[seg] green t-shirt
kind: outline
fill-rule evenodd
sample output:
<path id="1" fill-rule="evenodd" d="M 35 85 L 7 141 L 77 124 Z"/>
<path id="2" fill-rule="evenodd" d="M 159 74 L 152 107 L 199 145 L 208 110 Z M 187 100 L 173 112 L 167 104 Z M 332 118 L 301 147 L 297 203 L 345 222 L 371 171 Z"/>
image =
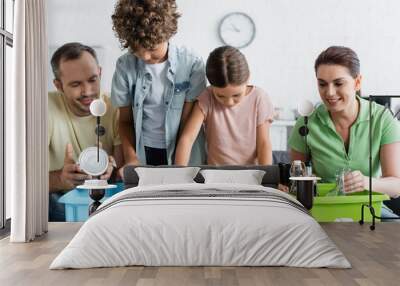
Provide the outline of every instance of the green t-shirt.
<path id="1" fill-rule="evenodd" d="M 62 94 L 58 92 L 49 92 L 48 97 L 48 135 L 49 157 L 49 171 L 60 170 L 64 164 L 65 150 L 68 143 L 72 144 L 74 155 L 74 160 L 77 161 L 80 153 L 86 148 L 96 145 L 96 141 L 97 137 L 95 133 L 96 121 L 96 117 L 91 115 L 82 117 L 75 116 L 69 109 Z M 121 144 L 118 130 L 119 110 L 111 105 L 111 101 L 106 95 L 102 94 L 101 97 L 105 102 L 107 106 L 107 110 L 104 116 L 101 117 L 101 125 L 106 129 L 106 133 L 100 137 L 100 142 L 102 143 L 102 147 L 109 155 L 113 155 L 114 147 Z"/>
<path id="2" fill-rule="evenodd" d="M 369 173 L 369 101 L 358 97 L 360 104 L 359 114 L 355 122 L 350 129 L 349 147 L 347 152 L 341 136 L 337 133 L 328 111 L 323 104 L 319 106 L 309 118 L 308 123 L 309 133 L 307 137 L 307 144 L 311 155 L 314 173 L 325 181 L 330 182 L 335 181 L 335 175 L 336 171 L 344 168 L 361 171 L 367 177 Z M 382 145 L 400 142 L 400 122 L 392 116 L 392 114 L 382 106 L 372 102 L 372 116 L 372 176 L 377 177 L 381 176 L 380 163 L 380 149 Z M 299 128 L 304 125 L 304 117 L 299 117 L 289 139 L 289 146 L 294 150 L 301 153 L 306 153 L 306 147 L 304 138 L 299 133 Z"/>

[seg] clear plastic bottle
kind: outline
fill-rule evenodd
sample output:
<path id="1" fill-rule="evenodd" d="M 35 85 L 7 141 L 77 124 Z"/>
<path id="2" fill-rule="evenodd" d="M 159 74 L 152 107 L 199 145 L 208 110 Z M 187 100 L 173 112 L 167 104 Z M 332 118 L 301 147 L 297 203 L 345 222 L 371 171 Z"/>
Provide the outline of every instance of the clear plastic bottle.
<path id="1" fill-rule="evenodd" d="M 337 195 L 340 196 L 346 195 L 345 189 L 344 178 L 347 174 L 351 172 L 351 169 L 347 167 L 345 167 L 337 171 L 336 177 L 337 191 Z"/>
<path id="2" fill-rule="evenodd" d="M 313 172 L 312 163 L 311 161 L 307 161 L 305 164 L 305 173 L 304 175 L 308 177 L 309 177 L 313 176 Z"/>
<path id="3" fill-rule="evenodd" d="M 344 178 L 347 173 L 351 171 L 349 168 L 341 168 L 337 170 L 335 174 L 336 180 L 336 185 L 335 189 L 331 190 L 326 196 L 342 196 L 346 195 L 344 183 Z"/>

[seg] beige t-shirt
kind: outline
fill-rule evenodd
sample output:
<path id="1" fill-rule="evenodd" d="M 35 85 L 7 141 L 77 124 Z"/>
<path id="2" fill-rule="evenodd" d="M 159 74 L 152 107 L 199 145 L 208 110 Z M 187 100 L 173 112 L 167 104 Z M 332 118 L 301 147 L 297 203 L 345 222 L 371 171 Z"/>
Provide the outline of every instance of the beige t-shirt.
<path id="1" fill-rule="evenodd" d="M 273 118 L 273 107 L 268 95 L 261 89 L 257 87 L 252 87 L 251 91 L 243 98 L 241 102 L 232 107 L 227 107 L 218 102 L 213 95 L 210 86 L 198 97 L 199 106 L 205 117 L 204 122 L 207 144 L 208 156 L 207 161 L 209 165 L 248 165 L 257 164 L 256 137 L 258 126 L 268 121 L 272 122 Z"/>
<path id="2" fill-rule="evenodd" d="M 64 161 L 66 145 L 71 142 L 74 153 L 74 159 L 76 162 L 80 154 L 86 147 L 96 146 L 97 138 L 95 133 L 96 121 L 96 117 L 91 115 L 82 117 L 75 116 L 69 109 L 62 94 L 58 92 L 49 92 L 48 97 L 48 135 L 49 157 L 49 171 L 53 171 L 62 169 Z M 108 96 L 102 94 L 101 98 L 106 102 L 107 108 L 106 114 L 101 117 L 101 124 L 106 130 L 104 135 L 99 137 L 102 147 L 109 155 L 113 155 L 114 146 L 121 144 L 118 131 L 118 126 L 119 112 L 117 108 L 112 107 L 111 102 Z"/>

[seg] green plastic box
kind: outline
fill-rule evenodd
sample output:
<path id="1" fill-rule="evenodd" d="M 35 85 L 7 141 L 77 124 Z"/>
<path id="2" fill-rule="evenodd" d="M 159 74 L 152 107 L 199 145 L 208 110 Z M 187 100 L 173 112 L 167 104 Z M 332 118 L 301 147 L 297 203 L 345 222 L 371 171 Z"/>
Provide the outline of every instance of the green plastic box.
<path id="1" fill-rule="evenodd" d="M 330 191 L 336 187 L 336 183 L 321 183 L 317 185 L 317 195 L 314 199 L 313 206 L 311 213 L 316 220 L 320 222 L 346 221 L 350 219 L 357 222 L 361 219 L 361 208 L 362 204 L 368 204 L 369 200 L 369 196 L 368 191 L 350 194 L 343 196 L 332 196 L 326 197 L 325 195 Z M 372 193 L 372 205 L 374 208 L 377 216 L 381 215 L 382 202 L 390 198 L 386 195 L 378 193 Z M 372 219 L 369 208 L 364 208 L 364 221 L 370 222 Z"/>

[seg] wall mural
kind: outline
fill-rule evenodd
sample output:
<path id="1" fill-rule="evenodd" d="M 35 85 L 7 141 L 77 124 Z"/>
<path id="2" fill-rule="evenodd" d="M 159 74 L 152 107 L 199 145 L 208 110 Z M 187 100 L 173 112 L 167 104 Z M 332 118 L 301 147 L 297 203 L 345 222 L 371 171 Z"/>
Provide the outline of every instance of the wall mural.
<path id="1" fill-rule="evenodd" d="M 121 191 L 132 176 L 138 176 L 131 166 L 192 166 L 207 165 L 218 169 L 224 166 L 264 168 L 274 166 L 261 182 L 295 196 L 301 188 L 298 177 L 312 177 L 306 203 L 300 195 L 296 197 L 316 213 L 313 197 L 317 195 L 317 179 L 323 184 L 336 184 L 327 193 L 343 194 L 363 191 L 368 187 L 363 183 L 368 174 L 363 161 L 368 154 L 361 125 L 356 134 L 352 126 L 365 115 L 365 101 L 360 95 L 364 83 L 358 55 L 354 47 L 348 47 L 343 40 L 320 41 L 317 46 L 321 48 L 306 57 L 291 58 L 287 45 L 282 45 L 279 51 L 287 55 L 275 72 L 300 69 L 305 74 L 305 61 L 309 68 L 307 86 L 312 86 L 317 100 L 292 94 L 288 104 L 275 87 L 275 95 L 258 80 L 261 74 L 269 77 L 270 87 L 280 82 L 282 90 L 292 85 L 291 77 L 284 76 L 278 81 L 271 80 L 269 65 L 263 63 L 264 71 L 256 64 L 274 55 L 270 52 L 254 58 L 254 49 L 271 48 L 265 41 L 265 29 L 269 27 L 255 10 L 238 7 L 221 11 L 208 28 L 218 42 L 207 50 L 206 57 L 202 45 L 191 45 L 197 26 L 191 25 L 192 33 L 186 33 L 188 16 L 195 16 L 187 5 L 178 1 L 178 10 L 173 0 L 147 3 L 120 0 L 105 7 L 109 21 L 107 25 L 98 19 L 91 21 L 84 17 L 77 16 L 77 21 L 84 21 L 95 30 L 100 26 L 111 45 L 90 34 L 86 37 L 78 37 L 64 43 L 58 37 L 49 47 L 49 91 L 49 96 L 50 220 L 84 220 L 88 217 L 87 206 L 90 202 L 87 189 L 95 200 L 89 213 L 95 212 L 103 197 L 107 198 Z M 388 133 L 381 134 L 391 145 L 400 140 L 398 125 L 392 124 Z M 379 176 L 381 147 L 377 145 L 375 152 L 374 176 Z M 99 101 L 105 110 L 100 117 L 95 115 L 93 105 Z M 300 166 L 305 165 L 301 172 L 291 172 L 291 158 Z M 298 35 L 292 23 L 290 30 L 285 25 L 277 26 L 290 37 L 289 32 Z M 82 201 L 85 211 L 77 215 L 78 201 Z M 305 102 L 311 111 L 305 115 L 300 105 Z M 296 183 L 290 183 L 289 176 L 297 178 Z M 354 144 L 361 144 L 359 150 L 353 150 Z M 91 156 L 86 155 L 87 150 L 92 150 Z M 100 173 L 89 170 L 102 169 Z M 293 151 L 289 159 L 289 148 Z M 163 183 L 171 179 L 165 177 Z M 183 14 L 179 9 L 183 5 Z"/>

